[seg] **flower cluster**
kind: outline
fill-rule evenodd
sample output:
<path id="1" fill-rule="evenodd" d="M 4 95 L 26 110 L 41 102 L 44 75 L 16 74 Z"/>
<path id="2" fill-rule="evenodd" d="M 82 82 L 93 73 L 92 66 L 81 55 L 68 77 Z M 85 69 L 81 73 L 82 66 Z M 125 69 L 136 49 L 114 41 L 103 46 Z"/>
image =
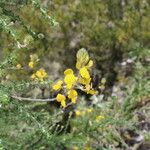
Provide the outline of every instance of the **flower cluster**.
<path id="1" fill-rule="evenodd" d="M 48 75 L 44 69 L 42 68 L 40 68 L 40 69 L 36 71 L 36 72 L 31 75 L 31 79 L 37 81 L 44 81 L 48 76 Z M 30 56 L 30 60 L 28 64 L 28 67 L 33 70 L 34 68 L 34 71 L 37 63 L 38 63 L 39 59 L 37 55 L 35 54 L 31 54 Z"/>
<path id="2" fill-rule="evenodd" d="M 19 70 L 21 69 L 26 71 L 30 71 L 34 72 L 30 77 L 31 79 L 35 81 L 39 81 L 41 82 L 46 81 L 44 80 L 48 78 L 48 74 L 46 72 L 43 68 L 41 68 L 38 70 L 36 70 L 37 63 L 39 62 L 39 59 L 37 54 L 31 54 L 30 57 L 30 59 L 28 63 L 28 66 L 25 66 L 24 64 L 24 66 L 20 64 L 21 63 L 16 64 L 15 68 Z"/>
<path id="3" fill-rule="evenodd" d="M 76 89 L 79 88 L 88 94 L 96 94 L 96 91 L 92 89 L 91 85 L 91 81 L 90 70 L 93 65 L 93 61 L 89 59 L 89 56 L 86 50 L 84 49 L 80 49 L 77 53 L 77 58 L 76 67 L 78 71 L 77 75 L 75 75 L 74 71 L 71 69 L 70 68 L 65 70 L 64 73 L 64 79 L 62 80 L 57 81 L 53 86 L 53 90 L 58 91 L 57 97 L 56 98 L 58 102 L 60 102 L 62 107 L 66 107 L 67 100 L 69 100 L 73 103 L 75 104 L 77 101 L 78 94 Z"/>
<path id="4" fill-rule="evenodd" d="M 42 68 L 38 70 L 33 74 L 32 74 L 31 78 L 34 80 L 44 81 L 45 77 L 46 79 L 48 75 L 47 75 L 46 71 Z"/>

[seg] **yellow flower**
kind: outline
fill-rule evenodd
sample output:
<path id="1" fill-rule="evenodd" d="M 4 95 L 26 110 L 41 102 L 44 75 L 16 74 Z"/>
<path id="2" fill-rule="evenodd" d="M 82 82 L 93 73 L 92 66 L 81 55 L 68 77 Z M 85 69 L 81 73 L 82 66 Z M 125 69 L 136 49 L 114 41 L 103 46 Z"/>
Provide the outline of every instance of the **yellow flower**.
<path id="1" fill-rule="evenodd" d="M 89 113 L 93 112 L 93 108 L 87 108 L 87 112 Z"/>
<path id="2" fill-rule="evenodd" d="M 43 78 L 43 76 L 41 72 L 42 71 L 38 71 L 37 70 L 36 75 L 38 78 Z"/>
<path id="3" fill-rule="evenodd" d="M 67 69 L 64 71 L 64 75 L 73 74 L 73 70 L 71 69 Z"/>
<path id="4" fill-rule="evenodd" d="M 48 76 L 47 75 L 47 74 L 44 69 L 41 68 L 41 69 L 37 71 L 35 75 L 39 78 L 38 79 L 42 80 L 41 81 Z"/>
<path id="5" fill-rule="evenodd" d="M 86 67 L 84 67 L 80 69 L 80 73 L 81 77 L 86 78 L 84 79 L 89 79 L 90 77 L 90 75 Z"/>
<path id="6" fill-rule="evenodd" d="M 47 74 L 45 70 L 41 68 L 40 71 L 43 77 L 43 78 L 47 77 Z"/>
<path id="7" fill-rule="evenodd" d="M 75 112 L 76 116 L 81 116 L 81 111 L 77 110 Z"/>
<path id="8" fill-rule="evenodd" d="M 82 65 L 83 64 L 77 61 L 76 66 L 77 69 L 80 69 Z"/>
<path id="9" fill-rule="evenodd" d="M 83 91 L 87 92 L 87 94 L 89 94 L 93 95 L 97 93 L 98 92 L 92 89 L 91 88 L 90 84 L 91 78 L 87 79 L 83 78 L 80 78 L 78 82 L 84 85 L 85 85 L 85 89 Z"/>
<path id="10" fill-rule="evenodd" d="M 91 87 L 90 83 L 89 85 L 88 83 L 85 87 L 86 89 L 86 91 L 90 91 Z"/>
<path id="11" fill-rule="evenodd" d="M 91 59 L 86 66 L 87 69 L 91 68 L 93 65 L 93 61 Z"/>
<path id="12" fill-rule="evenodd" d="M 21 69 L 22 65 L 21 67 L 21 64 L 17 64 L 16 67 L 17 69 Z"/>
<path id="13" fill-rule="evenodd" d="M 63 99 L 61 102 L 61 106 L 64 107 L 66 107 L 66 103 Z"/>
<path id="14" fill-rule="evenodd" d="M 100 115 L 96 117 L 96 122 L 98 122 L 103 119 L 105 119 L 103 118 L 105 117 Z"/>
<path id="15" fill-rule="evenodd" d="M 56 100 L 59 102 L 67 100 L 66 99 L 66 97 L 65 96 L 61 94 L 57 94 Z"/>
<path id="16" fill-rule="evenodd" d="M 36 75 L 34 74 L 32 74 L 31 77 L 34 81 L 36 79 Z"/>
<path id="17" fill-rule="evenodd" d="M 57 94 L 56 100 L 61 103 L 62 108 L 63 107 L 66 107 L 66 100 L 65 102 L 66 98 L 65 96 L 61 94 Z"/>
<path id="18" fill-rule="evenodd" d="M 79 83 L 80 83 L 84 85 L 89 85 L 89 84 L 91 80 L 91 78 L 87 79 L 83 78 L 81 78 L 79 79 Z"/>
<path id="19" fill-rule="evenodd" d="M 64 79 L 64 81 L 66 84 L 68 89 L 71 89 L 74 84 L 75 84 L 77 80 L 77 76 L 76 78 L 74 74 L 67 74 Z"/>
<path id="20" fill-rule="evenodd" d="M 32 61 L 30 61 L 28 65 L 30 67 L 28 68 L 33 68 L 34 66 L 34 62 Z"/>
<path id="21" fill-rule="evenodd" d="M 72 103 L 76 103 L 77 98 L 78 94 L 76 90 L 69 90 L 68 93 L 68 98 L 70 98 L 72 102 Z"/>
<path id="22" fill-rule="evenodd" d="M 62 87 L 63 81 L 59 80 L 56 84 L 54 84 L 52 88 L 54 89 L 52 90 L 60 90 Z"/>
<path id="23" fill-rule="evenodd" d="M 77 97 L 75 97 L 71 99 L 72 103 L 74 103 L 74 105 L 77 101 Z"/>
<path id="24" fill-rule="evenodd" d="M 87 91 L 87 94 L 89 94 L 93 95 L 97 93 L 97 91 L 90 89 L 92 90 Z"/>
<path id="25" fill-rule="evenodd" d="M 76 58 L 77 56 L 76 68 L 80 70 L 82 67 L 87 67 L 85 68 L 90 69 L 93 65 L 93 61 L 91 60 L 89 60 L 89 55 L 87 51 L 85 51 L 87 50 L 83 48 L 81 49 L 77 52 Z"/>
<path id="26" fill-rule="evenodd" d="M 77 59 L 76 68 L 79 69 L 83 67 L 88 63 L 89 59 L 89 55 L 87 51 L 85 50 L 87 49 L 81 48 L 77 53 L 76 58 L 77 56 Z"/>

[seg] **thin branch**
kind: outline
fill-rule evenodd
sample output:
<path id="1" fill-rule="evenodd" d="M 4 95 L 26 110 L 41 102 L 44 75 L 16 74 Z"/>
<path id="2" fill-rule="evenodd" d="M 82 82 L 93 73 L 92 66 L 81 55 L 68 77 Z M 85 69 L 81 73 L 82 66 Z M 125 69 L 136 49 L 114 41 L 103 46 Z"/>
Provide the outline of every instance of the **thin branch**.
<path id="1" fill-rule="evenodd" d="M 27 101 L 40 102 L 46 102 L 55 101 L 56 99 L 57 98 L 45 99 L 41 99 L 27 98 L 22 97 L 14 96 L 15 95 L 11 96 L 11 98 L 22 101 Z"/>

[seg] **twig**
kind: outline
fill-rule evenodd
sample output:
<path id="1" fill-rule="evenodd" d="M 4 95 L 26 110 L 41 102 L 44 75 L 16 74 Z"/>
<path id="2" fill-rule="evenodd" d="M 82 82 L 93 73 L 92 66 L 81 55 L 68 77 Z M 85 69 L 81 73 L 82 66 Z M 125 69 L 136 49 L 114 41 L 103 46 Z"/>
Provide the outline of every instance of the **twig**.
<path id="1" fill-rule="evenodd" d="M 41 99 L 27 98 L 22 97 L 14 96 L 15 95 L 11 96 L 11 98 L 22 101 L 27 101 L 40 102 L 46 102 L 55 101 L 56 99 L 57 98 L 45 99 Z"/>

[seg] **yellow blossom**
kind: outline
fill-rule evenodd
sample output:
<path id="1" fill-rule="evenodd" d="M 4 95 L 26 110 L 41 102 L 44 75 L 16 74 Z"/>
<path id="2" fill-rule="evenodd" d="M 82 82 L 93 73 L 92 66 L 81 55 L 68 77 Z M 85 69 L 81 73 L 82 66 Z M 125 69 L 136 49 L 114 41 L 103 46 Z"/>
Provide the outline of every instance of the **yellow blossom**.
<path id="1" fill-rule="evenodd" d="M 36 79 L 36 75 L 34 74 L 32 74 L 31 77 L 34 81 Z"/>
<path id="2" fill-rule="evenodd" d="M 76 64 L 76 68 L 79 69 L 81 68 L 82 64 L 83 63 L 77 62 Z"/>
<path id="3" fill-rule="evenodd" d="M 81 49 L 77 52 L 76 58 L 77 56 L 76 68 L 80 70 L 81 68 L 86 67 L 88 69 L 90 69 L 93 65 L 93 61 L 91 60 L 89 60 L 89 55 L 87 51 L 85 51 L 87 50 L 83 48 Z"/>
<path id="4" fill-rule="evenodd" d="M 66 99 L 66 97 L 65 96 L 61 94 L 57 94 L 56 100 L 59 102 L 67 100 Z"/>
<path id="5" fill-rule="evenodd" d="M 87 49 L 81 48 L 77 53 L 76 58 L 77 56 L 77 59 L 76 68 L 79 69 L 83 67 L 88 63 L 89 59 L 89 55 L 87 51 L 85 50 Z"/>
<path id="6" fill-rule="evenodd" d="M 90 91 L 91 87 L 90 84 L 88 84 L 85 86 L 86 90 L 86 91 Z"/>
<path id="7" fill-rule="evenodd" d="M 93 65 L 93 61 L 91 59 L 86 66 L 87 69 L 91 68 Z"/>
<path id="8" fill-rule="evenodd" d="M 84 85 L 89 85 L 89 84 L 91 80 L 91 78 L 87 79 L 83 78 L 81 78 L 77 81 L 80 83 Z"/>
<path id="9" fill-rule="evenodd" d="M 34 62 L 32 61 L 30 61 L 28 65 L 30 67 L 28 68 L 33 68 L 34 66 Z"/>
<path id="10" fill-rule="evenodd" d="M 77 98 L 78 94 L 76 90 L 69 90 L 68 93 L 68 98 L 70 98 L 72 102 L 72 103 L 76 103 Z"/>
<path id="11" fill-rule="evenodd" d="M 56 84 L 54 84 L 52 88 L 54 89 L 52 90 L 60 90 L 62 87 L 63 81 L 59 80 Z"/>
<path id="12" fill-rule="evenodd" d="M 61 106 L 64 107 L 66 107 L 66 101 L 64 100 L 61 101 Z"/>
<path id="13" fill-rule="evenodd" d="M 92 88 L 91 90 L 91 85 L 90 84 L 91 78 L 87 79 L 81 78 L 80 80 L 79 78 L 79 83 L 83 84 L 84 86 L 85 84 L 85 90 L 82 90 L 88 93 L 86 94 L 90 94 L 93 95 L 97 93 L 97 91 L 93 90 Z"/>
<path id="14" fill-rule="evenodd" d="M 16 67 L 17 69 L 21 69 L 22 65 L 21 67 L 21 64 L 17 64 Z"/>
<path id="15" fill-rule="evenodd" d="M 105 117 L 100 115 L 96 117 L 96 122 L 98 122 L 103 119 L 105 119 L 103 118 Z"/>
<path id="16" fill-rule="evenodd" d="M 96 91 L 91 89 L 92 90 L 87 91 L 87 94 L 89 94 L 93 95 L 97 93 Z"/>
<path id="17" fill-rule="evenodd" d="M 86 78 L 84 79 L 89 79 L 90 77 L 90 75 L 86 67 L 84 67 L 80 69 L 80 73 L 81 77 Z"/>
<path id="18" fill-rule="evenodd" d="M 89 113 L 93 112 L 93 108 L 88 108 L 87 111 Z"/>
<path id="19" fill-rule="evenodd" d="M 64 75 L 73 74 L 73 70 L 71 69 L 67 69 L 64 71 Z"/>
<path id="20" fill-rule="evenodd" d="M 43 78 L 41 71 L 37 71 L 36 74 L 37 77 L 39 78 Z"/>
<path id="21" fill-rule="evenodd" d="M 37 71 L 35 75 L 36 75 L 38 79 L 42 80 L 47 77 L 47 74 L 44 69 L 41 68 L 41 69 Z"/>
<path id="22" fill-rule="evenodd" d="M 71 99 L 72 103 L 74 103 L 74 105 L 77 101 L 77 97 L 75 97 Z"/>
<path id="23" fill-rule="evenodd" d="M 81 116 L 81 111 L 77 110 L 75 112 L 76 116 Z"/>
<path id="24" fill-rule="evenodd" d="M 61 103 L 62 108 L 63 107 L 66 107 L 66 100 L 65 102 L 66 98 L 65 96 L 61 94 L 57 94 L 56 100 Z"/>
<path id="25" fill-rule="evenodd" d="M 66 84 L 68 89 L 71 89 L 74 84 L 75 84 L 77 80 L 77 76 L 76 78 L 74 74 L 67 74 L 64 79 L 64 81 Z"/>

